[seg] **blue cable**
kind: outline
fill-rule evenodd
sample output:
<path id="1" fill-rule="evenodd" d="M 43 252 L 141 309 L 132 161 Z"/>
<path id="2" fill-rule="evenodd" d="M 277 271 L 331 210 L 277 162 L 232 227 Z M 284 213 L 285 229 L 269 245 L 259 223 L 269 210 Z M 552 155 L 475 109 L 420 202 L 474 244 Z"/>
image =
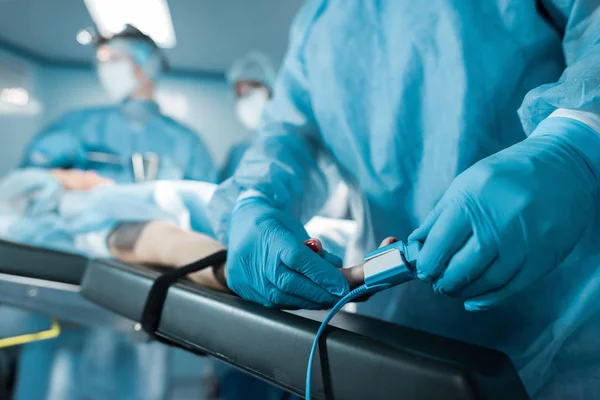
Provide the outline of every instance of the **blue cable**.
<path id="1" fill-rule="evenodd" d="M 314 358 L 319 340 L 326 327 L 333 317 L 349 302 L 368 293 L 387 289 L 393 285 L 387 284 L 377 284 L 370 286 L 364 284 L 350 292 L 339 301 L 329 312 L 322 322 L 316 334 L 308 360 L 305 390 L 305 400 L 311 400 L 311 374 Z"/>

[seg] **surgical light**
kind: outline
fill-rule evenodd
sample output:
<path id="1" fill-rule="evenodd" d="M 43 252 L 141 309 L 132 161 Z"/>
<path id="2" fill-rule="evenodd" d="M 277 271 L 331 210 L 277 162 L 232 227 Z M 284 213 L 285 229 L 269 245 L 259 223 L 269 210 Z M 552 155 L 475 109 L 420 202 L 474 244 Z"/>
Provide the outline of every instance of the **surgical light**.
<path id="1" fill-rule="evenodd" d="M 150 37 L 160 46 L 166 48 L 171 48 L 175 46 L 176 42 L 175 34 L 168 4 L 166 0 L 84 0 L 90 14 L 97 26 L 101 34 L 105 36 L 110 36 L 120 32 L 125 28 L 126 24 L 132 25 Z"/>
<path id="2" fill-rule="evenodd" d="M 0 103 L 4 103 L 19 106 L 26 106 L 29 102 L 29 93 L 23 88 L 5 88 L 0 91 Z"/>

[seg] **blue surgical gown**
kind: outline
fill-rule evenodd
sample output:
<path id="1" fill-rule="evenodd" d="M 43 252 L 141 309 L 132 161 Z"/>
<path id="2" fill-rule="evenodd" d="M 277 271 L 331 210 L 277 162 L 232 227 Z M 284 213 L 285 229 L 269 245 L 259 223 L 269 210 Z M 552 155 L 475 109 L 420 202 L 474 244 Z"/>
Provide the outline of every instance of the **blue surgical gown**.
<path id="1" fill-rule="evenodd" d="M 153 101 L 126 100 L 118 106 L 89 109 L 71 112 L 36 137 L 27 149 L 21 167 L 64 168 L 75 168 L 85 170 L 94 170 L 104 177 L 113 179 L 118 183 L 127 183 L 134 182 L 134 176 L 131 160 L 133 153 L 153 153 L 159 155 L 159 169 L 157 178 L 173 180 L 187 179 L 211 182 L 216 182 L 218 173 L 210 153 L 199 136 L 188 128 L 161 113 L 158 105 Z M 111 157 L 110 162 L 99 162 L 92 153 L 102 153 Z"/>
<path id="2" fill-rule="evenodd" d="M 251 145 L 251 140 L 247 140 L 236 144 L 230 150 L 223 166 L 220 173 L 220 180 L 223 181 L 229 178 L 234 175 L 235 171 L 240 163 L 246 151 Z"/>
<path id="3" fill-rule="evenodd" d="M 526 138 L 540 121 L 558 108 L 600 112 L 600 10 L 597 0 L 526 0 L 461 1 L 455 0 L 403 1 L 319 0 L 307 2 L 296 18 L 290 34 L 290 46 L 275 88 L 275 99 L 268 104 L 256 139 L 234 176 L 220 186 L 211 204 L 216 232 L 226 238 L 228 215 L 240 192 L 251 188 L 267 195 L 276 206 L 306 221 L 320 206 L 328 194 L 322 191 L 324 178 L 314 162 L 319 152 L 331 153 L 352 188 L 352 201 L 362 207 L 362 245 L 366 252 L 387 236 L 405 237 L 420 224 L 458 174 L 481 159 Z M 542 398 L 598 398 L 600 384 L 600 218 L 591 216 L 590 230 L 560 267 L 518 296 L 491 310 L 474 313 L 464 311 L 462 301 L 435 294 L 427 284 L 417 281 L 383 292 L 366 303 L 364 312 L 414 328 L 504 351 L 514 362 L 530 394 Z"/>

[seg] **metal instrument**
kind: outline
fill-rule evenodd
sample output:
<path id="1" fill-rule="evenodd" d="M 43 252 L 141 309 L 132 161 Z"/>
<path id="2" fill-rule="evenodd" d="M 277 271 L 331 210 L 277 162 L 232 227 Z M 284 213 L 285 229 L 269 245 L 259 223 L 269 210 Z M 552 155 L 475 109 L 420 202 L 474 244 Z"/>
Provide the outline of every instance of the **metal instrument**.
<path id="1" fill-rule="evenodd" d="M 117 155 L 101 152 L 91 151 L 87 153 L 87 158 L 90 162 L 120 166 L 124 168 L 132 167 L 132 169 L 134 178 L 137 183 L 142 182 L 153 181 L 157 179 L 160 165 L 160 158 L 157 154 L 152 152 L 142 153 L 133 153 L 129 159 Z"/>

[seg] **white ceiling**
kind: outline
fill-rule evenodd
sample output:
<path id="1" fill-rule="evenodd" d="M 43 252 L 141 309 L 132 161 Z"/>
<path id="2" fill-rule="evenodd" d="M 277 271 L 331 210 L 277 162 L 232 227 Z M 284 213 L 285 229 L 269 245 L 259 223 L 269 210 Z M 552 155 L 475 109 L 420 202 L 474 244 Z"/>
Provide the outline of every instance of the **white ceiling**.
<path id="1" fill-rule="evenodd" d="M 267 54 L 274 62 L 279 63 L 284 55 L 287 44 L 289 26 L 302 1 L 298 0 L 168 0 L 177 38 L 177 47 L 166 52 L 174 70 L 193 72 L 225 72 L 234 60 L 251 50 L 258 50 Z M 89 64 L 93 54 L 92 49 L 78 44 L 75 39 L 76 33 L 83 28 L 92 25 L 92 21 L 82 0 L 0 0 L 0 45 L 5 44 L 49 61 L 63 63 Z"/>

